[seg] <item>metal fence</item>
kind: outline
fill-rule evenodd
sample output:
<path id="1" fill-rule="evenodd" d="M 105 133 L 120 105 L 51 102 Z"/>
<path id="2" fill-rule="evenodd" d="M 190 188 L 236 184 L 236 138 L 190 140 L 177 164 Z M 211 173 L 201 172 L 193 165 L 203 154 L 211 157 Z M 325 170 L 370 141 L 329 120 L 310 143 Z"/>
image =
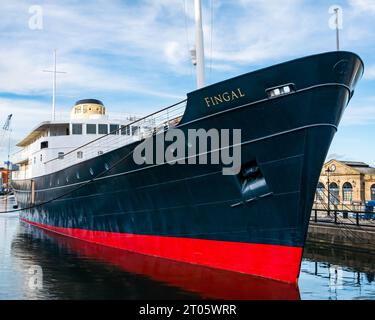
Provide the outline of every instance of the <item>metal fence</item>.
<path id="1" fill-rule="evenodd" d="M 312 209 L 312 213 L 310 219 L 310 221 L 325 223 L 340 225 L 351 226 L 356 226 L 371 227 L 375 228 L 375 212 L 360 211 L 346 210 L 329 210 L 316 207 Z"/>

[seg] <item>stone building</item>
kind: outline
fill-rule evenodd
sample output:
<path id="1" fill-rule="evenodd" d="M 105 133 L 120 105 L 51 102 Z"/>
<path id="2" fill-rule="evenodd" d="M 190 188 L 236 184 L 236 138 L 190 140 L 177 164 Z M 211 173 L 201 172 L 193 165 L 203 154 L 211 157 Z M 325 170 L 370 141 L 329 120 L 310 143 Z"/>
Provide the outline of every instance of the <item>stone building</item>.
<path id="1" fill-rule="evenodd" d="M 371 167 L 367 164 L 362 162 L 346 161 L 341 161 L 332 159 L 323 165 L 317 189 L 316 198 L 316 202 L 323 201 L 323 194 L 327 194 L 328 182 L 329 180 L 330 200 L 331 204 L 359 205 L 363 205 L 370 200 L 375 200 L 375 168 Z M 327 196 L 325 198 L 328 203 Z"/>

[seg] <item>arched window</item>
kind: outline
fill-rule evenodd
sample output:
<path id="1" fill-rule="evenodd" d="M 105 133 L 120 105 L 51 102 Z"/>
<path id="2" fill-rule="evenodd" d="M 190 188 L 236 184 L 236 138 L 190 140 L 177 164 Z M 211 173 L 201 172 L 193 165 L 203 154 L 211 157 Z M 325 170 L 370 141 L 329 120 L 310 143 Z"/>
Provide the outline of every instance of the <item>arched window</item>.
<path id="1" fill-rule="evenodd" d="M 342 197 L 343 201 L 352 202 L 353 197 L 353 190 L 352 186 L 349 182 L 345 182 L 342 189 Z"/>
<path id="2" fill-rule="evenodd" d="M 337 184 L 333 182 L 329 185 L 330 201 L 330 203 L 333 204 L 338 204 L 339 202 L 339 189 Z"/>
<path id="3" fill-rule="evenodd" d="M 375 184 L 373 184 L 370 189 L 371 193 L 371 200 L 375 200 Z"/>
<path id="4" fill-rule="evenodd" d="M 324 199 L 324 190 L 325 188 L 323 183 L 321 182 L 319 182 L 317 186 L 316 192 L 316 196 L 315 198 L 317 202 L 322 202 Z"/>

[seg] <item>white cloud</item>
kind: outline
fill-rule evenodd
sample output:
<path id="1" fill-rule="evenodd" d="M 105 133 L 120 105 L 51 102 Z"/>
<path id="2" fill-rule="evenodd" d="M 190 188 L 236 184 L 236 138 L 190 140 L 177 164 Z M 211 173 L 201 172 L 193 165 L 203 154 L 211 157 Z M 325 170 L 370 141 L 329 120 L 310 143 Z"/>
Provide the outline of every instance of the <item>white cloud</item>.
<path id="1" fill-rule="evenodd" d="M 349 4 L 355 9 L 359 12 L 365 12 L 373 14 L 375 14 L 375 1 L 373 0 L 349 0 Z"/>
<path id="2" fill-rule="evenodd" d="M 375 78 L 375 65 L 371 65 L 373 66 L 369 66 L 365 68 L 364 79 L 370 80 L 374 80 Z"/>
<path id="3" fill-rule="evenodd" d="M 342 121 L 342 125 L 347 126 L 353 126 L 364 125 L 375 124 L 375 97 L 370 98 L 355 100 L 355 103 L 350 103 L 343 116 Z"/>

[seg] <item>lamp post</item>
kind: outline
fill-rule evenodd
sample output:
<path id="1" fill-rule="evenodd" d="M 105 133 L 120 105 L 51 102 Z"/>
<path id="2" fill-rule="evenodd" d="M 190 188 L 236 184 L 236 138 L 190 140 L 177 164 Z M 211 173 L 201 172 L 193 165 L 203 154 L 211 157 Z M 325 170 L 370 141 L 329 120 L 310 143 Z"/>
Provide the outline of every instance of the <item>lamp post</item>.
<path id="1" fill-rule="evenodd" d="M 336 167 L 333 163 L 332 165 L 325 170 L 325 171 L 327 174 L 327 181 L 328 187 L 327 185 L 328 189 L 327 187 L 328 193 L 328 215 L 330 215 L 330 175 L 329 175 L 332 171 L 332 173 L 335 172 L 336 168 Z"/>

